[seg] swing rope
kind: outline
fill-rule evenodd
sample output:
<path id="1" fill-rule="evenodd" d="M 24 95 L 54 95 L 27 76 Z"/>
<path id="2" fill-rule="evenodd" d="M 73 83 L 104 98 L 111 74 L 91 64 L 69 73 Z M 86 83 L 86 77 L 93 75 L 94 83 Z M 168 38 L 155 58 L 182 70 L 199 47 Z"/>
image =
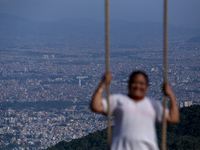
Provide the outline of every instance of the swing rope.
<path id="1" fill-rule="evenodd" d="M 167 78 L 168 62 L 168 0 L 164 0 L 164 43 L 163 41 L 164 53 L 164 80 L 165 84 L 167 82 Z M 163 105 L 163 113 L 162 130 L 162 150 L 166 150 L 166 138 L 167 122 L 166 117 L 165 110 L 167 103 L 167 98 L 168 97 L 164 96 Z"/>
<path id="2" fill-rule="evenodd" d="M 164 50 L 164 82 L 167 82 L 167 73 L 168 57 L 167 59 L 168 53 L 168 0 L 164 0 L 164 40 L 163 44 Z M 109 0 L 105 0 L 105 35 L 106 51 L 105 56 L 106 54 L 106 72 L 109 72 L 110 70 L 109 53 L 109 37 L 110 39 L 109 30 Z M 163 107 L 163 113 L 162 130 L 162 150 L 166 150 L 166 133 L 167 123 L 165 115 L 165 110 L 167 103 L 167 98 L 168 97 L 164 96 Z M 110 108 L 109 96 L 110 94 L 110 86 L 108 83 L 106 87 L 107 99 L 108 111 L 107 115 L 108 129 L 107 135 L 108 133 L 108 139 L 107 143 L 108 145 L 108 149 L 110 149 L 111 137 L 111 125 Z"/>
<path id="3" fill-rule="evenodd" d="M 106 50 L 106 54 L 105 52 L 106 58 L 106 72 L 109 72 L 110 71 L 109 52 L 109 37 L 110 39 L 109 30 L 109 0 L 105 0 L 105 36 Z M 107 84 L 106 87 L 107 101 L 108 109 L 107 118 L 108 132 L 107 130 L 108 134 L 107 132 L 108 136 L 108 140 L 107 142 L 108 150 L 110 149 L 111 137 L 111 119 L 110 115 L 111 117 L 110 110 L 110 103 L 109 99 L 110 91 L 110 84 Z"/>

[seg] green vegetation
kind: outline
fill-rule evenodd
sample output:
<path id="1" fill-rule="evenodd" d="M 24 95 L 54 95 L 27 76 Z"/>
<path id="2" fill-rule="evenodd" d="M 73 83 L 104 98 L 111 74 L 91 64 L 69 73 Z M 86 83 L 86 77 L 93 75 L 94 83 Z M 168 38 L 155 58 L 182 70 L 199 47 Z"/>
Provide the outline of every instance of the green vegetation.
<path id="1" fill-rule="evenodd" d="M 170 150 L 199 150 L 200 148 L 200 105 L 193 106 L 187 107 L 182 108 L 180 111 L 180 123 L 176 125 L 168 125 L 167 142 L 167 148 Z M 159 137 L 159 141 L 161 141 L 161 140 Z M 159 128 L 161 129 L 161 125 Z M 160 137 L 160 134 L 158 134 L 159 136 Z"/>
<path id="2" fill-rule="evenodd" d="M 176 125 L 168 125 L 167 140 L 167 149 L 170 150 L 199 150 L 200 148 L 200 105 L 196 105 L 196 106 L 185 107 L 180 110 L 180 123 Z M 105 150 L 106 148 L 107 142 L 106 140 L 107 136 L 107 132 L 105 128 L 104 130 L 95 132 L 96 133 L 90 133 L 90 134 L 79 139 L 75 139 L 69 142 L 62 141 L 54 146 L 50 148 L 45 149 L 48 150 Z M 160 144 L 161 138 L 161 132 L 160 134 L 161 129 L 161 125 L 156 124 L 156 127 L 158 135 L 158 140 Z"/>
<path id="3" fill-rule="evenodd" d="M 107 131 L 105 128 L 104 130 L 95 132 L 96 133 L 90 133 L 90 134 L 79 139 L 75 139 L 69 142 L 62 141 L 55 146 L 50 148 L 47 148 L 47 150 L 89 150 L 105 150 L 107 145 Z"/>

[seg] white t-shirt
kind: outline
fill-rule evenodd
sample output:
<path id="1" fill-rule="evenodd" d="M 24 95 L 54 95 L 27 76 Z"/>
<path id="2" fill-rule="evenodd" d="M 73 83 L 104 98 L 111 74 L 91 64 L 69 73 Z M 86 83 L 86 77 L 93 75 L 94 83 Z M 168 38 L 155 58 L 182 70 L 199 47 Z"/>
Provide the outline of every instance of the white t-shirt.
<path id="1" fill-rule="evenodd" d="M 111 150 L 158 150 L 157 138 L 155 125 L 156 119 L 159 123 L 160 122 L 162 121 L 163 107 L 159 101 L 150 99 L 151 98 L 145 97 L 141 101 L 136 102 L 130 98 L 126 95 L 118 94 L 114 94 L 110 96 L 110 104 L 111 114 L 113 114 L 115 119 L 115 125 L 112 137 Z M 104 112 L 107 113 L 107 100 L 103 98 L 102 103 L 104 108 Z M 168 110 L 167 109 L 166 114 L 168 114 Z"/>

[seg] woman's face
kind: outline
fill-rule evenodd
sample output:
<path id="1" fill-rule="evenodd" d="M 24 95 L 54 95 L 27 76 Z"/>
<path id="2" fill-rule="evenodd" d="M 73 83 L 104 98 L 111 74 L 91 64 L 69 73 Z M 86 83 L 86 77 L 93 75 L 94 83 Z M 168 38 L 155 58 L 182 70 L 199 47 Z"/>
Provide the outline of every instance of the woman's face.
<path id="1" fill-rule="evenodd" d="M 138 98 L 139 99 L 144 97 L 147 91 L 147 81 L 145 77 L 143 76 L 145 75 L 139 74 L 138 74 L 132 78 L 132 81 L 129 86 L 129 95 L 134 98 Z"/>

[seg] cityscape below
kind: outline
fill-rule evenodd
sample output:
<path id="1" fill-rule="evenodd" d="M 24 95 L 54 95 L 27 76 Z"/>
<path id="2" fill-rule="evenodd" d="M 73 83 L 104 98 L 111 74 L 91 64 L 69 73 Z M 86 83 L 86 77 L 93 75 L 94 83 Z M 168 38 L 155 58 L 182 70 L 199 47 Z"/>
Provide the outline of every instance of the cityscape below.
<path id="1" fill-rule="evenodd" d="M 31 34 L 27 34 L 27 39 L 19 36 L 13 34 L 7 37 L 0 42 L 0 117 L 0 149 L 17 150 L 39 150 L 48 148 L 63 140 L 70 141 L 73 139 L 80 138 L 94 131 L 105 129 L 107 125 L 106 117 L 90 111 L 89 106 L 93 93 L 100 82 L 105 71 L 105 56 L 103 39 L 94 39 L 90 41 L 91 36 L 86 34 L 89 38 L 77 38 L 64 40 L 58 36 L 53 39 L 49 39 L 47 35 L 39 38 Z M 150 81 L 147 96 L 162 101 L 163 95 L 161 89 L 163 82 L 163 53 L 162 38 L 151 33 L 148 38 L 141 38 L 133 43 L 125 41 L 112 35 L 111 39 L 110 62 L 111 66 L 110 68 L 113 78 L 111 85 L 111 94 L 118 93 L 127 94 L 127 84 L 129 76 L 133 70 L 140 70 L 144 71 L 148 74 Z M 169 61 L 168 68 L 168 80 L 176 96 L 179 108 L 200 104 L 200 41 L 194 32 L 183 36 L 177 35 L 169 36 L 169 48 L 168 57 Z M 112 118 L 112 123 L 114 126 L 114 121 Z"/>

